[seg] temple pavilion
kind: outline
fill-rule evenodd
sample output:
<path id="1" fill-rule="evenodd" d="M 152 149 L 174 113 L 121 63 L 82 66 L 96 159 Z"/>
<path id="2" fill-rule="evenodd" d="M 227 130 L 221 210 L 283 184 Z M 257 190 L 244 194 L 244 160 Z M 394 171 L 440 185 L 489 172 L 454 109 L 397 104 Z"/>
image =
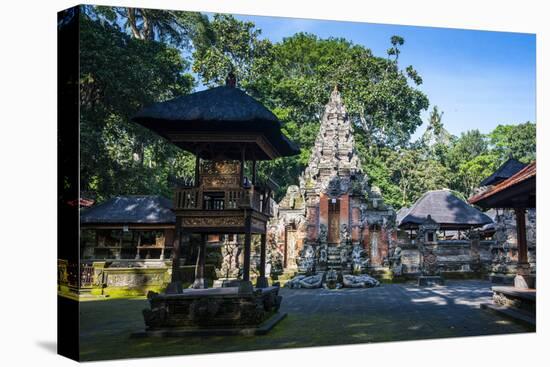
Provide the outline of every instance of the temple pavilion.
<path id="1" fill-rule="evenodd" d="M 476 208 L 454 195 L 449 189 L 427 191 L 409 208 L 403 208 L 398 213 L 397 224 L 399 229 L 398 238 L 398 243 L 400 255 L 399 264 L 399 273 L 408 274 L 452 274 L 473 272 L 479 274 L 482 269 L 482 261 L 488 260 L 480 255 L 485 252 L 481 247 L 487 247 L 488 242 L 481 243 L 479 235 L 476 229 L 493 222 L 491 218 Z"/>
<path id="2" fill-rule="evenodd" d="M 132 120 L 151 130 L 180 148 L 193 154 L 196 158 L 194 184 L 175 187 L 174 194 L 175 231 L 173 245 L 173 258 L 172 280 L 165 294 L 150 294 L 151 308 L 143 311 L 147 330 L 155 334 L 172 335 L 175 326 L 184 334 L 197 328 L 213 330 L 230 329 L 237 333 L 244 327 L 257 327 L 278 310 L 281 301 L 277 286 L 269 286 L 265 273 L 266 263 L 266 225 L 272 214 L 271 202 L 272 189 L 259 183 L 257 179 L 257 162 L 298 154 L 299 150 L 281 131 L 281 124 L 277 117 L 260 103 L 236 87 L 234 77 L 230 75 L 226 85 L 186 95 L 145 107 Z M 207 240 L 210 234 L 244 234 L 244 249 L 242 278 L 223 284 L 221 288 L 206 289 L 209 283 L 205 275 Z M 192 234 L 200 234 L 195 280 L 190 289 L 182 289 L 180 266 L 190 252 L 192 244 L 188 239 Z M 253 235 L 260 235 L 260 273 L 255 288 L 250 280 L 251 241 Z"/>
<path id="3" fill-rule="evenodd" d="M 536 272 L 531 267 L 528 257 L 526 214 L 526 209 L 536 209 L 536 162 L 532 162 L 510 177 L 469 198 L 469 202 L 484 208 L 494 208 L 513 209 L 515 216 L 516 224 L 518 256 L 516 274 L 513 286 L 493 286 L 493 304 L 484 306 L 493 310 L 534 325 L 536 324 Z"/>

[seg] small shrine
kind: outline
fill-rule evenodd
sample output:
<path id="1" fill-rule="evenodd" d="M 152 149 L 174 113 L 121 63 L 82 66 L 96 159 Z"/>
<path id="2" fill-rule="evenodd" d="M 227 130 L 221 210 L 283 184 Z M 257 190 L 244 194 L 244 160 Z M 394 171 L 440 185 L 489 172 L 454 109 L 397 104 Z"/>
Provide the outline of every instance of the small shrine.
<path id="1" fill-rule="evenodd" d="M 300 151 L 282 134 L 280 121 L 260 103 L 236 87 L 234 78 L 229 77 L 227 85 L 183 96 L 144 108 L 132 120 L 155 132 L 182 149 L 194 154 L 196 159 L 194 181 L 175 188 L 174 199 L 175 230 L 172 251 L 172 281 L 164 294 L 149 293 L 150 309 L 144 310 L 145 324 L 149 335 L 186 335 L 199 329 L 222 334 L 266 332 L 265 321 L 271 327 L 284 316 L 277 313 L 281 300 L 278 286 L 269 286 L 265 273 L 266 261 L 266 225 L 272 214 L 272 189 L 257 182 L 257 162 L 296 154 Z M 205 274 L 205 263 L 208 235 L 244 234 L 244 252 L 241 278 L 221 283 L 220 287 L 208 288 L 209 282 Z M 180 277 L 180 265 L 192 251 L 198 251 L 194 282 L 188 289 L 183 289 Z M 254 235 L 260 235 L 260 257 L 259 276 L 253 286 L 250 276 L 251 240 Z M 190 234 L 199 234 L 201 239 L 198 249 L 191 247 Z"/>
<path id="2" fill-rule="evenodd" d="M 398 272 L 410 275 L 414 274 L 418 275 L 418 285 L 443 284 L 443 275 L 452 275 L 479 274 L 482 270 L 481 246 L 479 232 L 475 229 L 494 222 L 491 218 L 459 198 L 447 189 L 429 191 L 424 194 L 410 207 L 399 211 L 397 223 L 399 228 L 398 239 L 399 252 L 401 257 Z"/>
<path id="3" fill-rule="evenodd" d="M 335 285 L 354 287 L 376 285 L 377 281 L 365 274 L 388 268 L 394 230 L 395 214 L 393 209 L 385 205 L 380 190 L 369 185 L 367 176 L 363 171 L 355 145 L 352 126 L 338 89 L 334 88 L 323 113 L 318 134 L 307 166 L 299 179 L 299 185 L 288 186 L 286 195 L 278 204 L 275 218 L 271 221 L 270 238 L 274 244 L 284 271 L 299 274 L 289 285 L 310 288 Z"/>

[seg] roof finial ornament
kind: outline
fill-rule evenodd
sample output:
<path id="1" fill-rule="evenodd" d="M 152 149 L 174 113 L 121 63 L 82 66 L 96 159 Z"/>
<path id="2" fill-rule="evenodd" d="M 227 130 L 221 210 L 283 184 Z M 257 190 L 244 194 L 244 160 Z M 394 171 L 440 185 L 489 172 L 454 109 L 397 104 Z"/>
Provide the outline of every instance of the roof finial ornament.
<path id="1" fill-rule="evenodd" d="M 341 98 L 338 87 L 338 83 L 335 83 L 334 86 L 333 90 L 331 93 L 330 99 L 332 103 L 337 104 L 341 104 Z"/>
<path id="2" fill-rule="evenodd" d="M 226 78 L 226 86 L 229 87 L 235 88 L 236 86 L 236 77 L 232 70 L 228 74 L 228 75 Z"/>

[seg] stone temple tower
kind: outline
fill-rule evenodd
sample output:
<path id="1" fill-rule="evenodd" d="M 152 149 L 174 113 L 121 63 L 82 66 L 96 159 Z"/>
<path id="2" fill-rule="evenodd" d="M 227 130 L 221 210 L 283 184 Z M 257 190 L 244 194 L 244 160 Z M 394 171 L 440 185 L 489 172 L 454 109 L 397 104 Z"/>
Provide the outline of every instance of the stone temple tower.
<path id="1" fill-rule="evenodd" d="M 380 190 L 369 186 L 367 175 L 363 172 L 360 159 L 356 151 L 353 129 L 339 91 L 335 88 L 332 92 L 322 117 L 318 134 L 307 166 L 299 180 L 299 186 L 290 186 L 285 196 L 279 204 L 271 229 L 274 233 L 271 237 L 283 260 L 283 267 L 297 270 L 302 272 L 321 271 L 332 269 L 354 272 L 362 272 L 387 265 L 394 229 L 395 212 L 384 204 Z"/>

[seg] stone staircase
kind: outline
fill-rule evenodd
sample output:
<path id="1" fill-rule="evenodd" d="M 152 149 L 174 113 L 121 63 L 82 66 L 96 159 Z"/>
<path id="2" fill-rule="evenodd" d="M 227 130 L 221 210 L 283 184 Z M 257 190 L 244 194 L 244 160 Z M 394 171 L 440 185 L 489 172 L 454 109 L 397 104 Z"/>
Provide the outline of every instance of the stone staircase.
<path id="1" fill-rule="evenodd" d="M 327 249 L 327 268 L 329 269 L 333 269 L 338 271 L 342 270 L 341 257 L 340 251 L 339 247 L 335 246 L 331 246 L 329 245 Z"/>

